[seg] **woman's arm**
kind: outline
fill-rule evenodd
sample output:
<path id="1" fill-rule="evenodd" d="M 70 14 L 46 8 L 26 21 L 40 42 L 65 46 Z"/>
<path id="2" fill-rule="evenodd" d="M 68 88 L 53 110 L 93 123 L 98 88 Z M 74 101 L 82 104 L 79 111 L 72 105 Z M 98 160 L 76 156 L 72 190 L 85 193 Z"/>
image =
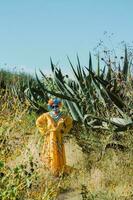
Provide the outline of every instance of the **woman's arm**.
<path id="1" fill-rule="evenodd" d="M 66 125 L 65 133 L 68 133 L 72 127 L 73 121 L 71 117 L 69 116 L 67 116 L 65 120 L 65 127 Z"/>
<path id="2" fill-rule="evenodd" d="M 41 134 L 41 135 L 45 135 L 45 134 L 47 131 L 47 120 L 46 113 L 42 114 L 36 121 L 36 125 L 39 130 Z"/>
<path id="3" fill-rule="evenodd" d="M 61 131 L 62 133 L 67 134 L 70 130 L 72 127 L 72 121 L 73 121 L 71 117 L 67 116 L 66 116 L 63 121 L 64 121 L 62 124 Z"/>

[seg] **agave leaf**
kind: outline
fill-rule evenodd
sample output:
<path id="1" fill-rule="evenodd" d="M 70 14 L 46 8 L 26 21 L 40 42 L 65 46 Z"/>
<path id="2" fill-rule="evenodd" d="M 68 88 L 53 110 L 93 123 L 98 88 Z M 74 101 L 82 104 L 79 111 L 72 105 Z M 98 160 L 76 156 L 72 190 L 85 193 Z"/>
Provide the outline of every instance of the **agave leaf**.
<path id="1" fill-rule="evenodd" d="M 70 110 L 71 115 L 72 115 L 74 120 L 76 121 L 80 121 L 78 120 L 83 121 L 83 116 L 79 108 L 76 103 L 72 102 L 66 100 L 66 102 Z"/>
<path id="2" fill-rule="evenodd" d="M 83 68 L 82 67 L 82 71 L 84 79 L 85 81 L 87 77 L 87 76 Z"/>
<path id="3" fill-rule="evenodd" d="M 27 98 L 30 103 L 35 110 L 41 110 L 41 112 L 47 112 L 47 111 L 44 107 L 40 105 L 36 102 L 35 101 L 30 99 L 28 95 Z"/>
<path id="4" fill-rule="evenodd" d="M 75 70 L 69 58 L 70 57 L 67 57 L 71 67 L 73 71 L 75 77 L 78 83 L 79 78 L 78 75 Z"/>
<path id="5" fill-rule="evenodd" d="M 112 92 L 111 93 L 108 89 L 107 91 L 112 101 L 121 109 L 127 108 L 126 107 L 126 106 L 122 100 L 116 95 Z"/>
<path id="6" fill-rule="evenodd" d="M 83 117 L 84 118 L 82 114 L 80 108 L 79 110 L 79 106 L 75 103 L 73 103 L 73 105 L 75 109 L 78 114 L 81 121 L 83 121 Z"/>
<path id="7" fill-rule="evenodd" d="M 69 109 L 73 119 L 76 121 L 79 121 L 79 115 L 75 109 L 72 102 L 65 100 L 66 104 L 67 104 L 68 108 Z"/>
<path id="8" fill-rule="evenodd" d="M 84 97 L 86 100 L 86 104 L 91 106 L 87 107 L 89 108 L 88 109 L 89 112 L 90 108 L 91 107 L 92 111 L 95 112 L 95 109 L 93 99 L 93 93 L 94 87 L 93 89 L 92 79 L 90 79 L 91 74 L 90 73 L 88 77 L 83 69 L 82 68 L 84 81 L 84 86 L 82 90 L 83 95 L 84 93 Z"/>
<path id="9" fill-rule="evenodd" d="M 60 69 L 56 68 L 56 75 L 60 81 L 64 82 L 64 77 L 62 73 L 60 68 L 58 68 Z"/>
<path id="10" fill-rule="evenodd" d="M 39 70 L 43 77 L 43 79 L 44 77 L 46 81 L 47 79 L 47 78 L 45 74 L 40 70 Z"/>
<path id="11" fill-rule="evenodd" d="M 105 90 L 106 90 L 111 100 L 121 109 L 126 108 L 126 106 L 123 102 L 117 95 L 112 92 L 106 87 L 108 82 L 109 81 L 106 81 L 102 79 L 101 78 L 96 76 L 93 72 L 90 71 L 90 72 L 92 75 L 93 79 L 95 79 L 103 85 Z"/>
<path id="12" fill-rule="evenodd" d="M 50 57 L 51 69 L 53 73 L 55 69 L 53 62 L 52 63 L 52 58 Z"/>
<path id="13" fill-rule="evenodd" d="M 101 79 L 104 79 L 105 75 L 106 66 L 105 65 L 100 76 Z"/>
<path id="14" fill-rule="evenodd" d="M 62 93 L 62 94 L 66 95 L 70 98 L 72 99 L 72 97 L 74 101 L 74 99 L 73 94 L 65 87 L 66 86 L 62 84 L 59 79 L 55 77 L 55 81 L 59 89 Z"/>
<path id="15" fill-rule="evenodd" d="M 128 60 L 129 64 L 128 62 L 128 75 L 127 80 L 130 81 L 132 77 L 132 67 L 133 57 L 132 59 L 131 57 L 130 62 Z"/>
<path id="16" fill-rule="evenodd" d="M 75 97 L 74 98 L 76 91 L 73 91 L 73 90 L 69 85 L 65 84 L 65 86 L 67 90 L 71 95 L 74 99 Z"/>
<path id="17" fill-rule="evenodd" d="M 77 55 L 77 59 L 78 63 L 77 70 L 79 78 L 80 84 L 83 85 L 82 82 L 83 84 L 84 78 L 83 80 L 82 70 L 79 59 L 78 54 Z"/>
<path id="18" fill-rule="evenodd" d="M 75 100 L 75 102 L 78 100 L 75 99 L 74 98 L 74 91 L 72 91 L 72 90 L 69 86 L 64 84 L 64 86 L 60 81 L 56 76 L 56 74 L 54 78 L 56 83 L 58 87 L 64 96 L 65 95 L 66 95 L 72 98 L 73 98 L 73 100 Z M 83 120 L 83 117 L 79 108 L 76 103 L 73 102 L 69 101 L 65 100 L 67 101 L 65 101 L 70 110 L 71 113 L 74 119 L 75 120 L 79 120 L 77 119 Z"/>
<path id="19" fill-rule="evenodd" d="M 113 82 L 114 92 L 116 91 L 118 86 L 116 78 L 115 77 Z"/>
<path id="20" fill-rule="evenodd" d="M 66 87 L 66 84 L 61 82 L 59 78 L 58 80 L 58 76 L 57 78 L 56 74 L 54 74 L 54 79 L 57 86 L 61 91 L 62 93 L 70 97 L 70 98 L 74 98 L 72 89 L 71 92 L 70 90 L 71 88 L 68 87 L 70 86 Z"/>
<path id="21" fill-rule="evenodd" d="M 58 97 L 62 99 L 65 99 L 73 101 L 73 99 L 71 97 L 64 95 L 63 94 L 52 91 L 48 90 L 44 85 L 44 83 L 43 85 L 36 74 L 36 78 L 39 85 L 44 93 L 46 92 L 54 96 Z"/>
<path id="22" fill-rule="evenodd" d="M 121 73 L 121 67 L 119 62 L 118 69 L 118 74 Z"/>
<path id="23" fill-rule="evenodd" d="M 127 120 L 120 118 L 118 118 L 116 117 L 117 118 L 113 117 L 108 119 L 107 117 L 106 119 L 104 118 L 95 116 L 95 115 L 88 114 L 84 116 L 84 120 L 88 119 L 86 118 L 96 119 L 102 122 L 107 122 L 109 124 L 115 125 L 116 127 L 121 128 L 126 128 L 128 126 L 132 126 L 133 125 L 133 121 Z"/>
<path id="24" fill-rule="evenodd" d="M 100 61 L 99 54 L 98 52 L 97 60 L 98 64 L 97 62 L 97 75 L 99 78 L 100 74 Z"/>
<path id="25" fill-rule="evenodd" d="M 123 70 L 122 71 L 124 76 L 124 80 L 127 80 L 128 74 L 128 67 L 129 69 L 128 64 L 128 58 L 127 51 L 127 47 L 125 45 L 125 50 L 124 63 Z"/>
<path id="26" fill-rule="evenodd" d="M 105 80 L 100 77 L 99 78 L 96 74 L 95 76 L 95 73 L 90 70 L 88 70 L 90 69 L 86 67 L 86 68 L 90 73 L 94 79 L 98 80 L 102 85 L 106 87 L 108 84 L 109 86 L 109 81 Z"/>
<path id="27" fill-rule="evenodd" d="M 119 127 L 126 127 L 132 125 L 133 125 L 133 121 L 130 119 L 125 119 L 116 117 L 112 117 L 111 119 L 110 117 L 111 124 L 112 122 L 116 124 L 114 125 L 117 125 Z"/>
<path id="28" fill-rule="evenodd" d="M 124 120 L 128 120 L 131 121 L 132 119 L 128 116 L 127 115 L 127 114 L 122 111 L 116 104 L 115 106 L 116 108 L 123 118 Z"/>
<path id="29" fill-rule="evenodd" d="M 89 70 L 92 71 L 93 70 L 92 67 L 92 62 L 91 53 L 89 53 Z"/>
<path id="30" fill-rule="evenodd" d="M 53 63 L 51 57 L 50 59 L 52 72 L 55 76 L 56 74 L 56 78 L 57 76 L 59 80 L 63 82 L 64 82 L 64 77 L 61 71 L 61 69 L 56 67 Z"/>
<path id="31" fill-rule="evenodd" d="M 99 85 L 95 83 L 97 82 L 94 81 L 94 85 L 97 93 L 100 100 L 103 104 L 104 107 L 106 107 L 106 103 L 104 98 L 103 97 L 101 93 L 101 88 L 97 86 Z"/>
<path id="32" fill-rule="evenodd" d="M 82 74 L 81 68 L 77 67 L 77 73 L 73 66 L 69 58 L 70 57 L 67 57 L 68 59 L 74 74 L 75 78 L 76 78 L 76 82 L 79 86 L 81 91 L 83 90 L 84 86 L 83 81 L 84 83 L 84 80 Z"/>
<path id="33" fill-rule="evenodd" d="M 112 78 L 112 71 L 110 57 L 109 59 L 108 72 L 107 73 L 106 80 L 110 82 Z"/>

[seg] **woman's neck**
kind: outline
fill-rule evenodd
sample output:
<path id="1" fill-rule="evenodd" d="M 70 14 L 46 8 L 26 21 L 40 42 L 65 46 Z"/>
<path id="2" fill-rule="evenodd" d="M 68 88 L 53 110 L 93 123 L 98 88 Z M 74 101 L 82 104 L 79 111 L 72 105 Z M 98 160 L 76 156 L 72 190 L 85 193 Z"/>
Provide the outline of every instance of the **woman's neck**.
<path id="1" fill-rule="evenodd" d="M 59 111 L 53 111 L 54 116 L 55 115 L 57 115 L 61 112 Z"/>

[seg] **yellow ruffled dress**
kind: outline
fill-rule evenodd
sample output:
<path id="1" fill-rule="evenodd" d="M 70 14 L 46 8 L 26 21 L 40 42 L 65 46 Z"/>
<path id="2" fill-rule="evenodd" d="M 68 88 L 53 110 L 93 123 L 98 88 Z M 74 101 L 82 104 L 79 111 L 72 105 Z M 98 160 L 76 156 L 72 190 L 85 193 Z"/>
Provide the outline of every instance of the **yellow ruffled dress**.
<path id="1" fill-rule="evenodd" d="M 63 139 L 63 135 L 68 133 L 70 130 L 72 126 L 72 118 L 67 115 L 62 115 L 58 121 L 56 122 L 51 116 L 49 112 L 43 114 L 37 119 L 36 124 L 40 132 L 44 137 L 44 143 L 41 156 L 45 166 L 55 175 L 59 175 L 61 172 L 66 170 L 66 161 L 64 145 Z"/>

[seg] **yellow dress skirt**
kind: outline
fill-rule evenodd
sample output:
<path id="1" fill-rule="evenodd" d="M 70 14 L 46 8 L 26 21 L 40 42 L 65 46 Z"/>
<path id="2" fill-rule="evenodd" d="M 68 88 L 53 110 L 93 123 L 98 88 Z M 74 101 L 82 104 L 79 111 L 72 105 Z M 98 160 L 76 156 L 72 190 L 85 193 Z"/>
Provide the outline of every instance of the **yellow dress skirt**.
<path id="1" fill-rule="evenodd" d="M 44 137 L 44 143 L 42 151 L 41 157 L 43 161 L 45 166 L 55 175 L 59 175 L 62 172 L 66 170 L 66 161 L 64 145 L 63 140 L 63 135 L 68 133 L 70 130 L 72 126 L 72 118 L 66 115 L 62 115 L 60 119 L 56 122 L 50 115 L 49 112 L 43 114 L 37 119 L 36 124 L 40 132 Z"/>

